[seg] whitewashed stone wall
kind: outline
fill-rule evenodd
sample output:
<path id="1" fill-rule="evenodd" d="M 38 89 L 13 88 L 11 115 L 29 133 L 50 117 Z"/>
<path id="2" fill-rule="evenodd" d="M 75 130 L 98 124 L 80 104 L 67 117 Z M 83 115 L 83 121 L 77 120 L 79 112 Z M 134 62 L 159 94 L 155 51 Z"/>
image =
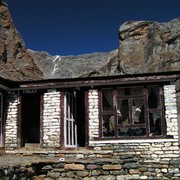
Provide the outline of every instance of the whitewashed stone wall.
<path id="1" fill-rule="evenodd" d="M 17 126 L 18 110 L 18 95 L 14 92 L 12 92 L 9 96 L 7 112 L 7 117 L 5 131 L 5 148 L 8 149 L 12 149 L 16 148 L 18 143 L 17 134 Z"/>
<path id="2" fill-rule="evenodd" d="M 176 84 L 176 90 L 177 104 L 177 108 L 178 122 L 178 126 L 179 132 L 178 130 L 179 138 L 179 144 L 180 142 L 180 77 L 177 81 L 176 79 L 175 86 Z"/>
<path id="3" fill-rule="evenodd" d="M 49 92 L 45 93 L 44 96 L 44 101 L 43 118 L 43 147 L 60 147 L 60 92 L 53 91 L 49 90 Z"/>
<path id="4" fill-rule="evenodd" d="M 98 137 L 99 135 L 99 117 L 98 100 L 98 91 L 96 90 L 89 90 L 88 95 L 88 108 L 89 124 L 89 140 L 93 140 L 95 138 L 93 137 Z"/>
<path id="5" fill-rule="evenodd" d="M 167 125 L 167 135 L 173 136 L 175 138 L 173 139 L 178 139 L 178 125 L 177 108 L 177 103 L 176 94 L 175 85 L 165 85 L 164 88 L 164 92 L 165 108 L 165 117 Z"/>

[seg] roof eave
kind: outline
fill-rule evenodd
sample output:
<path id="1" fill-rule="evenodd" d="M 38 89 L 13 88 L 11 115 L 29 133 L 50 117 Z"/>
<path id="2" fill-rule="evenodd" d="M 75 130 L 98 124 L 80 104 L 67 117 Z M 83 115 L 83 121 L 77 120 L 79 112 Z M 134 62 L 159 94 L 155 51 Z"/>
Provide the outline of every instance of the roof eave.
<path id="1" fill-rule="evenodd" d="M 99 86 L 123 84 L 128 84 L 154 82 L 170 82 L 174 81 L 180 77 L 179 73 L 175 72 L 177 73 L 162 73 L 158 74 L 156 73 L 148 74 L 141 75 L 143 74 L 136 75 L 138 74 L 132 75 L 110 76 L 98 77 L 79 78 L 65 79 L 56 79 L 44 80 L 34 81 L 20 82 L 16 84 L 17 86 L 13 88 L 11 88 L 11 90 L 15 90 L 32 89 L 41 89 L 60 88 L 64 88 L 83 87 L 95 87 Z"/>

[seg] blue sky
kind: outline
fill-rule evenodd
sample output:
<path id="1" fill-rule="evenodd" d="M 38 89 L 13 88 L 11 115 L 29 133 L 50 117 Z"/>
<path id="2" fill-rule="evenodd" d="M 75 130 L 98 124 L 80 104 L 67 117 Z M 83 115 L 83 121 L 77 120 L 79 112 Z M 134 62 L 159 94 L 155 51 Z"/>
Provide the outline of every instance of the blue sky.
<path id="1" fill-rule="evenodd" d="M 4 0 L 8 5 L 15 25 L 25 43 L 27 48 L 37 51 L 46 51 L 52 55 L 74 55 L 97 52 L 107 52 L 112 50 L 118 48 L 119 44 L 118 35 L 118 30 L 121 24 L 130 20 L 146 20 L 162 22 L 166 22 L 176 18 L 180 17 L 180 0 Z"/>

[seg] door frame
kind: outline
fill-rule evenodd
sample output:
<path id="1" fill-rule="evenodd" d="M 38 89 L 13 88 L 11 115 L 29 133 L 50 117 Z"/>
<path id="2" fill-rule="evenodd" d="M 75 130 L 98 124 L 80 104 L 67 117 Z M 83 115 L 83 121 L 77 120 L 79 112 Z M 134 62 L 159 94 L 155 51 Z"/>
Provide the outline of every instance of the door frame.
<path id="1" fill-rule="evenodd" d="M 18 94 L 19 98 L 17 99 L 19 99 L 18 114 L 18 119 L 17 123 L 18 131 L 17 130 L 18 134 L 17 133 L 18 141 L 18 148 L 23 147 L 22 144 L 22 121 L 23 121 L 22 117 L 22 113 L 23 107 L 22 109 L 23 103 L 22 105 L 23 93 L 24 95 L 23 91 L 20 91 Z M 39 104 L 40 112 L 39 118 L 40 124 L 39 134 L 40 132 L 39 139 L 39 143 L 38 143 L 41 148 L 43 144 L 43 102 L 44 104 L 43 99 L 43 97 L 44 91 L 39 90 L 41 91 L 36 90 L 36 93 L 38 93 L 40 97 L 39 102 L 40 100 Z"/>
<path id="2" fill-rule="evenodd" d="M 67 92 L 65 92 L 64 95 L 64 103 L 63 101 L 64 107 L 64 111 L 63 109 L 64 115 L 63 121 L 64 133 L 64 146 L 69 148 L 73 148 L 77 147 L 77 131 L 76 114 L 76 98 L 73 93 Z"/>
<path id="3" fill-rule="evenodd" d="M 85 135 L 84 139 L 85 143 L 84 141 L 84 146 L 80 146 L 81 147 L 87 147 L 89 146 L 88 141 L 89 137 L 88 132 L 88 117 L 87 119 L 88 113 L 88 109 L 87 111 L 88 103 L 88 91 L 87 91 L 83 89 L 84 90 L 81 90 L 83 94 L 84 92 L 84 98 L 82 100 L 83 105 L 84 103 L 83 107 L 84 105 L 84 114 L 83 112 L 84 117 L 82 118 L 84 118 L 84 122 L 82 123 L 86 123 L 82 126 L 84 126 L 84 137 Z M 61 116 L 60 133 L 61 131 L 60 136 L 60 146 L 66 148 L 67 146 L 65 144 L 65 131 L 64 133 L 65 129 L 64 121 L 65 111 L 64 113 L 65 106 L 64 108 L 65 103 L 64 102 L 65 98 L 64 98 L 67 91 L 61 91 L 60 102 L 61 106 L 60 104 L 61 115 L 59 116 Z M 76 118 L 75 116 L 77 123 L 77 129 L 78 131 L 78 126 L 82 124 L 79 124 L 78 121 L 78 117 L 81 115 L 78 113 L 76 113 Z M 71 91 L 72 95 L 73 93 L 76 99 L 78 95 L 77 91 Z M 80 107 L 79 106 L 79 103 L 78 105 L 76 100 L 75 106 L 76 104 L 76 108 Z M 77 145 L 78 145 L 78 133 L 76 134 L 77 136 Z M 76 146 L 76 147 L 80 147 L 78 146 Z"/>

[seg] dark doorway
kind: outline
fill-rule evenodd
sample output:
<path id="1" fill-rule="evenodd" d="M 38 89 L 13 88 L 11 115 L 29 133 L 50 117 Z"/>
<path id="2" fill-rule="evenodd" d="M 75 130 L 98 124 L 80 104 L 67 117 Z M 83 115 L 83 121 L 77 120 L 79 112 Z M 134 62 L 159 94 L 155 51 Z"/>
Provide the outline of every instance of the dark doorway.
<path id="1" fill-rule="evenodd" d="M 36 92 L 34 93 L 23 93 L 22 98 L 22 112 L 21 131 L 21 144 L 23 147 L 27 144 L 25 143 L 40 143 L 40 94 Z"/>
<path id="2" fill-rule="evenodd" d="M 77 90 L 79 91 L 76 91 L 76 112 L 77 128 L 77 142 L 79 147 L 85 147 L 85 92 L 81 90 Z"/>

